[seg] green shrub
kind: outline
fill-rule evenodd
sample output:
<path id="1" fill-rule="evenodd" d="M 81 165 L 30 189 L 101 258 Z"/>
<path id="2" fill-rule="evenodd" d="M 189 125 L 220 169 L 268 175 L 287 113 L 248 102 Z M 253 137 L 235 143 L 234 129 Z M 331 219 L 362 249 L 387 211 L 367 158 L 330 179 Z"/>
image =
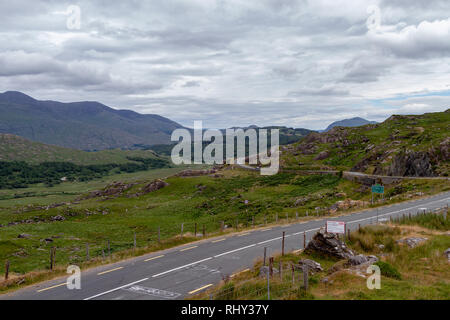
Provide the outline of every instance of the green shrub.
<path id="1" fill-rule="evenodd" d="M 377 265 L 380 269 L 382 275 L 388 277 L 399 280 L 401 280 L 401 275 L 397 269 L 387 262 L 379 261 L 374 264 L 375 265 Z"/>

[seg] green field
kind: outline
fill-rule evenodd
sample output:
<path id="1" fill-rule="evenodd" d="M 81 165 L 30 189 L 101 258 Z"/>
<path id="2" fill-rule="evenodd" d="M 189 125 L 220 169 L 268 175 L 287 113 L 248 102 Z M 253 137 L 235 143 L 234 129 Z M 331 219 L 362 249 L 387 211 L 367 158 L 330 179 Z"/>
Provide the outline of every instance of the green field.
<path id="1" fill-rule="evenodd" d="M 89 244 L 91 258 L 100 257 L 106 252 L 109 240 L 112 253 L 120 255 L 133 247 L 133 237 L 136 232 L 138 252 L 155 250 L 182 242 L 195 240 L 194 233 L 196 223 L 198 236 L 204 227 L 208 235 L 219 232 L 222 220 L 230 231 L 249 227 L 253 224 L 274 223 L 278 216 L 279 223 L 288 216 L 291 222 L 297 213 L 300 219 L 309 219 L 315 216 L 329 214 L 328 208 L 337 201 L 347 198 L 368 201 L 370 196 L 359 184 L 330 175 L 299 176 L 295 174 L 281 173 L 274 176 L 261 176 L 257 173 L 240 170 L 223 170 L 214 176 L 180 177 L 170 176 L 185 168 L 172 168 L 108 177 L 100 180 L 83 183 L 64 183 L 52 188 L 37 186 L 23 190 L 9 190 L 1 192 L 0 208 L 0 224 L 6 225 L 0 229 L 0 261 L 10 260 L 12 274 L 18 276 L 29 272 L 48 269 L 49 248 L 57 247 L 57 264 L 61 266 L 84 263 L 86 259 L 85 246 Z M 445 189 L 444 182 L 439 180 L 403 182 L 402 189 L 386 203 L 399 201 L 418 190 L 431 194 Z M 93 190 L 98 190 L 115 181 L 137 183 L 116 197 L 110 199 L 96 198 L 74 201 L 79 196 Z M 170 185 L 159 190 L 138 196 L 133 196 L 155 178 L 163 178 Z M 40 206 L 56 202 L 72 202 L 48 210 Z M 184 223 L 185 239 L 179 240 L 180 226 Z M 157 231 L 160 227 L 162 244 L 157 244 Z M 55 217 L 62 217 L 65 221 L 52 221 Z M 27 238 L 17 238 L 21 234 L 28 234 Z M 5 226 L 12 222 L 20 222 L 16 225 Z M 388 192 L 393 189 L 397 185 L 386 188 Z M 360 206 L 346 210 L 359 210 Z M 300 198 L 301 204 L 295 205 Z M 33 223 L 24 223 L 29 219 Z"/>

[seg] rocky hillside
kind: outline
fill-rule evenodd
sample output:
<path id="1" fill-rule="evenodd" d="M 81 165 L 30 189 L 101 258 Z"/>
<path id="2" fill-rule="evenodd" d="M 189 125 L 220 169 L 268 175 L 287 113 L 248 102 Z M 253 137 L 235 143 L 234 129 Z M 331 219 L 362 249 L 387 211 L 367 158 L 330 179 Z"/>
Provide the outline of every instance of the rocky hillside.
<path id="1" fill-rule="evenodd" d="M 382 123 L 352 128 L 336 127 L 325 133 L 312 133 L 300 142 L 283 148 L 282 157 L 282 167 L 290 169 L 316 169 L 327 170 L 331 169 L 346 170 L 375 174 L 393 176 L 448 176 L 450 169 L 449 161 L 450 157 L 450 109 L 444 112 L 402 116 L 395 114 Z"/>
<path id="2" fill-rule="evenodd" d="M 10 91 L 0 94 L 0 133 L 11 133 L 35 141 L 70 148 L 90 151 L 117 148 L 130 148 L 137 144 L 143 144 L 148 145 L 169 143 L 172 131 L 183 126 L 159 115 L 141 114 L 128 110 L 116 110 L 97 102 L 84 101 L 86 102 L 63 103 L 54 101 L 39 101 L 20 92 Z"/>

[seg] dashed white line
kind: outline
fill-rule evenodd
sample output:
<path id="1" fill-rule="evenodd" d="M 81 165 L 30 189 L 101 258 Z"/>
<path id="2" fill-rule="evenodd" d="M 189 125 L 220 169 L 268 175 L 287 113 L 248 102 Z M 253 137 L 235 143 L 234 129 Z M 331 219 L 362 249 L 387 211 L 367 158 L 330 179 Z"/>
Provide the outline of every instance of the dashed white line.
<path id="1" fill-rule="evenodd" d="M 98 297 L 121 289 L 138 283 L 148 280 L 148 278 L 144 278 L 144 279 L 139 280 L 122 286 L 114 289 L 109 290 L 99 294 L 83 299 L 85 300 L 90 300 Z"/>
<path id="2" fill-rule="evenodd" d="M 166 271 L 152 276 L 154 278 L 168 273 L 182 269 L 186 267 L 194 265 L 205 261 L 213 259 L 210 257 L 202 260 L 201 260 L 188 264 L 172 269 Z"/>
<path id="3" fill-rule="evenodd" d="M 226 255 L 232 253 L 246 249 L 252 247 L 256 246 L 256 244 L 254 244 L 240 248 L 225 252 L 214 256 L 214 258 L 215 258 Z"/>

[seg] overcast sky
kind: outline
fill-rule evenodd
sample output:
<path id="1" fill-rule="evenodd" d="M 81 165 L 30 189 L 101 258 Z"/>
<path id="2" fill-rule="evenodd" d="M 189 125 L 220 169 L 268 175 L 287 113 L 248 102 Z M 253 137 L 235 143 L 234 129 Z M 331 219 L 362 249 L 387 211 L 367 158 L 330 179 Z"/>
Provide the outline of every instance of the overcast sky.
<path id="1" fill-rule="evenodd" d="M 331 0 L 200 0 L 102 1 L 0 1 L 0 91 L 18 90 L 37 98 L 65 101 L 95 100 L 114 108 L 131 109 L 141 113 L 157 113 L 192 128 L 194 120 L 203 120 L 204 126 L 222 128 L 231 126 L 260 125 L 277 125 L 322 129 L 332 121 L 357 116 L 380 122 L 392 114 L 415 114 L 445 110 L 450 107 L 450 0 L 388 0 L 353 1 Z M 81 20 L 78 28 L 75 10 L 67 11 L 71 4 L 81 9 Z"/>

